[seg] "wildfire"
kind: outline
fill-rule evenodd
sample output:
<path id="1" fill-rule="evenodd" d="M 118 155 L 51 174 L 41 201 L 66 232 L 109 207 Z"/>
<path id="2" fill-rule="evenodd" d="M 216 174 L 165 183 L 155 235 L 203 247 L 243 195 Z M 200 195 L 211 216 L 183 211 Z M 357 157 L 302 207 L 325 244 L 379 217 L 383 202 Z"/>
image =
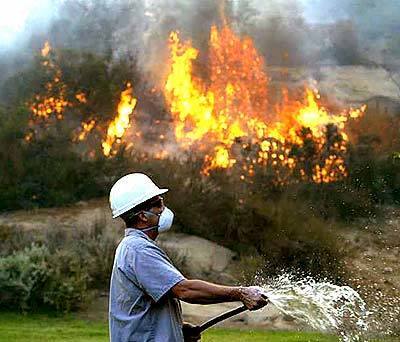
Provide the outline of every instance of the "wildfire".
<path id="1" fill-rule="evenodd" d="M 205 92 L 200 81 L 192 77 L 192 61 L 196 59 L 198 55 L 198 51 L 191 47 L 190 43 L 181 44 L 177 32 L 172 32 L 170 38 L 172 61 L 171 72 L 165 86 L 167 98 L 173 99 L 170 103 L 171 111 L 175 118 L 175 134 L 177 139 L 181 142 L 183 146 L 189 146 L 193 143 L 203 138 L 205 134 L 211 131 L 215 131 L 217 125 L 217 121 L 213 115 L 214 97 L 211 92 Z"/>
<path id="2" fill-rule="evenodd" d="M 133 90 L 131 85 L 129 82 L 126 89 L 121 94 L 120 101 L 118 107 L 117 114 L 115 118 L 108 127 L 107 131 L 107 135 L 102 143 L 103 152 L 105 156 L 109 156 L 115 153 L 112 149 L 114 144 L 115 143 L 120 143 L 123 136 L 126 130 L 130 125 L 130 117 L 136 105 L 137 101 L 132 94 Z"/>
<path id="3" fill-rule="evenodd" d="M 67 89 L 66 85 L 62 82 L 62 73 L 60 68 L 56 62 L 55 55 L 52 51 L 50 43 L 46 41 L 41 51 L 42 62 L 45 72 L 53 79 L 45 84 L 44 89 L 41 94 L 35 95 L 32 101 L 28 104 L 32 112 L 33 116 L 30 121 L 30 130 L 25 137 L 25 142 L 30 142 L 35 135 L 38 118 L 48 125 L 52 122 L 48 120 L 53 116 L 59 120 L 63 119 L 64 110 L 68 107 L 72 107 L 84 104 L 88 102 L 85 92 L 79 90 L 75 95 L 71 94 L 70 102 L 66 99 Z M 126 89 L 121 93 L 116 116 L 113 121 L 109 124 L 106 135 L 101 144 L 104 155 L 109 156 L 115 154 L 113 147 L 114 143 L 119 144 L 126 130 L 130 126 L 129 118 L 135 108 L 137 100 L 132 95 L 132 85 L 128 83 Z M 81 142 L 85 140 L 91 131 L 96 127 L 97 122 L 93 119 L 81 123 L 79 128 L 74 131 L 73 142 Z"/>
<path id="4" fill-rule="evenodd" d="M 41 50 L 41 55 L 43 59 L 42 64 L 46 69 L 47 74 L 52 77 L 52 81 L 46 82 L 44 94 L 37 94 L 29 105 L 32 112 L 37 117 L 45 119 L 54 114 L 57 119 L 62 120 L 64 109 L 72 104 L 66 99 L 66 87 L 62 80 L 62 73 L 59 67 L 54 62 L 51 53 L 52 49 L 50 44 L 47 40 Z"/>
<path id="5" fill-rule="evenodd" d="M 82 92 L 78 93 L 75 96 L 75 98 L 79 101 L 77 102 L 83 103 L 87 103 L 86 94 Z"/>
<path id="6" fill-rule="evenodd" d="M 265 119 L 267 99 L 267 77 L 262 70 L 263 62 L 250 39 L 241 40 L 226 26 L 221 32 L 212 26 L 210 42 L 210 77 L 211 83 L 208 89 L 202 81 L 193 75 L 193 64 L 199 53 L 189 42 L 181 43 L 177 31 L 170 34 L 171 70 L 165 86 L 165 95 L 175 122 L 175 132 L 177 140 L 186 148 L 204 140 L 211 142 L 216 145 L 213 156 L 207 154 L 206 159 L 208 165 L 203 171 L 207 174 L 210 169 L 218 167 L 225 168 L 231 167 L 236 161 L 230 157 L 229 150 L 236 138 L 247 136 L 249 132 L 249 128 L 246 122 L 246 115 L 251 111 L 255 118 Z"/>
<path id="7" fill-rule="evenodd" d="M 49 42 L 47 40 L 44 44 L 43 48 L 41 49 L 41 53 L 42 57 L 46 57 L 48 56 L 50 51 L 51 51 L 51 47 Z"/>
<path id="8" fill-rule="evenodd" d="M 282 102 L 271 104 L 268 100 L 268 82 L 263 59 L 258 53 L 251 39 L 239 37 L 226 25 L 219 31 L 215 26 L 211 28 L 207 71 L 210 79 L 206 82 L 194 74 L 193 67 L 199 54 L 189 41 L 181 42 L 178 32 L 171 32 L 169 41 L 170 53 L 170 69 L 164 89 L 164 93 L 174 121 L 176 139 L 185 148 L 196 148 L 207 151 L 204 162 L 203 173 L 207 175 L 215 168 L 229 168 L 240 164 L 243 172 L 241 178 L 254 174 L 255 165 L 267 165 L 275 168 L 278 183 L 285 182 L 286 177 L 296 175 L 298 179 L 308 180 L 320 183 L 334 181 L 347 175 L 344 157 L 347 147 L 347 136 L 344 131 L 347 120 L 357 118 L 363 114 L 365 107 L 343 111 L 338 114 L 331 113 L 319 103 L 320 96 L 317 90 L 306 86 L 303 99 L 292 98 L 287 89 L 282 89 Z M 234 151 L 237 144 L 242 148 L 240 154 Z M 243 157 L 244 151 L 249 151 L 247 157 Z"/>
<path id="9" fill-rule="evenodd" d="M 325 106 L 315 84 L 308 84 L 302 89 L 280 89 L 280 96 L 272 97 L 270 93 L 270 78 L 267 74 L 264 60 L 249 37 L 240 38 L 226 23 L 222 28 L 211 27 L 206 68 L 198 73 L 197 59 L 200 53 L 189 41 L 182 41 L 178 32 L 171 32 L 169 39 L 170 56 L 168 73 L 164 89 L 164 95 L 172 117 L 176 140 L 182 149 L 199 151 L 204 157 L 203 174 L 208 175 L 215 169 L 230 169 L 243 180 L 250 179 L 259 170 L 272 170 L 276 184 L 286 184 L 293 181 L 307 181 L 319 183 L 326 183 L 339 180 L 347 176 L 346 159 L 348 140 L 346 133 L 346 122 L 359 118 L 366 111 L 366 106 L 334 112 Z M 41 51 L 42 63 L 51 80 L 45 84 L 43 94 L 35 96 L 29 104 L 33 114 L 32 123 L 35 124 L 35 119 L 62 118 L 66 107 L 85 105 L 91 100 L 81 91 L 66 97 L 67 89 L 62 80 L 61 70 L 55 62 L 50 44 L 46 42 Z M 108 126 L 106 134 L 101 143 L 103 154 L 108 157 L 117 154 L 116 144 L 120 144 L 131 123 L 131 116 L 137 103 L 129 82 L 121 93 L 116 115 Z M 84 141 L 97 124 L 93 119 L 85 120 L 75 132 L 74 141 Z M 169 156 L 168 150 L 155 151 L 154 158 L 163 159 Z M 32 131 L 24 138 L 28 142 L 34 138 Z M 164 144 L 166 137 L 165 132 L 160 132 L 159 137 Z M 136 132 L 138 138 L 142 132 Z"/>
<path id="10" fill-rule="evenodd" d="M 84 141 L 89 133 L 93 130 L 96 124 L 96 121 L 92 119 L 93 120 L 91 120 L 87 122 L 82 122 L 79 134 L 76 136 L 74 140 L 77 141 Z"/>

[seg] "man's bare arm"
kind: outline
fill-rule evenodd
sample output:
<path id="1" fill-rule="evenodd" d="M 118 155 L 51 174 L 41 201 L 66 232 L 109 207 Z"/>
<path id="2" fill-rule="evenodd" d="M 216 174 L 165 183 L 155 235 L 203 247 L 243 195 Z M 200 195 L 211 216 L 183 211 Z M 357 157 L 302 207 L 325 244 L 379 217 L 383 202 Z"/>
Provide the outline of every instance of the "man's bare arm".
<path id="1" fill-rule="evenodd" d="M 172 292 L 175 297 L 183 301 L 194 304 L 211 304 L 225 302 L 242 301 L 241 288 L 239 287 L 231 287 L 218 285 L 210 283 L 205 281 L 199 280 L 183 280 L 176 285 L 172 288 Z"/>
<path id="2" fill-rule="evenodd" d="M 200 280 L 187 280 L 185 279 L 174 286 L 171 291 L 175 297 L 183 301 L 194 304 L 211 304 L 225 302 L 241 301 L 249 310 L 255 310 L 260 308 L 268 303 L 268 301 L 261 292 L 254 288 L 250 287 L 234 287 L 218 285 Z"/>

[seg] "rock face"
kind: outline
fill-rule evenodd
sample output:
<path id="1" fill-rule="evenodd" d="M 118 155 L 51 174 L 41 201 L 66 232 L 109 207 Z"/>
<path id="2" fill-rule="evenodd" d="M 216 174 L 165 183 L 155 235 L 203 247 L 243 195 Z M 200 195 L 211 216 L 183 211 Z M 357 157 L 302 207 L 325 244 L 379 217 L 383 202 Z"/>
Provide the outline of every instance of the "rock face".
<path id="1" fill-rule="evenodd" d="M 177 266 L 182 268 L 192 277 L 199 277 L 214 278 L 219 275 L 222 280 L 230 276 L 225 273 L 235 257 L 235 253 L 228 249 L 217 244 L 202 238 L 194 236 L 178 233 L 166 233 L 159 236 L 158 241 L 159 245 L 167 252 L 177 265 Z"/>
<path id="2" fill-rule="evenodd" d="M 399 94 L 399 90 L 397 86 L 392 80 L 388 72 L 381 68 L 371 68 L 360 66 L 343 66 L 341 67 L 324 67 L 320 69 L 321 78 L 319 84 L 322 91 L 329 94 L 333 93 L 336 98 L 344 103 L 363 102 L 374 96 L 386 96 L 390 98 L 398 98 Z"/>
<path id="3" fill-rule="evenodd" d="M 331 100 L 335 100 L 346 105 L 352 104 L 357 105 L 364 103 L 370 98 L 376 96 L 383 96 L 395 99 L 399 99 L 399 91 L 398 87 L 393 81 L 390 74 L 385 70 L 378 67 L 374 68 L 362 66 L 323 66 L 314 68 L 287 68 L 285 75 L 286 79 L 290 84 L 295 85 L 302 86 L 308 78 L 314 79 L 318 82 L 317 87 L 321 93 L 327 95 Z M 272 76 L 272 79 L 278 79 L 284 69 L 270 66 L 267 70 L 268 74 Z"/>

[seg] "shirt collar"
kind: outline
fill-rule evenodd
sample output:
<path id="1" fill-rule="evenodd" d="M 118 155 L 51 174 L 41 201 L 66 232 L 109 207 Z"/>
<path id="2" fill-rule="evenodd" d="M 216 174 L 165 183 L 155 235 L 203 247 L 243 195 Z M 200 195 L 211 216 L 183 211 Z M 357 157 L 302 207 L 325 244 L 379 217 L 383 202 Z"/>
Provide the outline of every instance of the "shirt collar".
<path id="1" fill-rule="evenodd" d="M 139 237 L 141 237 L 145 238 L 150 241 L 152 241 L 145 233 L 138 229 L 134 228 L 126 228 L 125 231 L 125 237 L 135 235 Z"/>

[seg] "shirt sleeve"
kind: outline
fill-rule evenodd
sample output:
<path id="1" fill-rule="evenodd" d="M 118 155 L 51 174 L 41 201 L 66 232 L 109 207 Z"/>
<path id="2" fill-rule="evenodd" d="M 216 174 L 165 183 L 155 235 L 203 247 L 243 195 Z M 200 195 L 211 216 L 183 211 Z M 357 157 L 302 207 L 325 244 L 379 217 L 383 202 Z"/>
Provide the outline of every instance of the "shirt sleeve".
<path id="1" fill-rule="evenodd" d="M 147 294 L 151 296 L 155 303 L 172 288 L 176 284 L 185 279 L 185 278 L 171 263 L 165 254 L 165 253 L 155 246 L 146 245 L 137 252 L 134 261 L 134 267 L 136 278 L 139 284 Z"/>

